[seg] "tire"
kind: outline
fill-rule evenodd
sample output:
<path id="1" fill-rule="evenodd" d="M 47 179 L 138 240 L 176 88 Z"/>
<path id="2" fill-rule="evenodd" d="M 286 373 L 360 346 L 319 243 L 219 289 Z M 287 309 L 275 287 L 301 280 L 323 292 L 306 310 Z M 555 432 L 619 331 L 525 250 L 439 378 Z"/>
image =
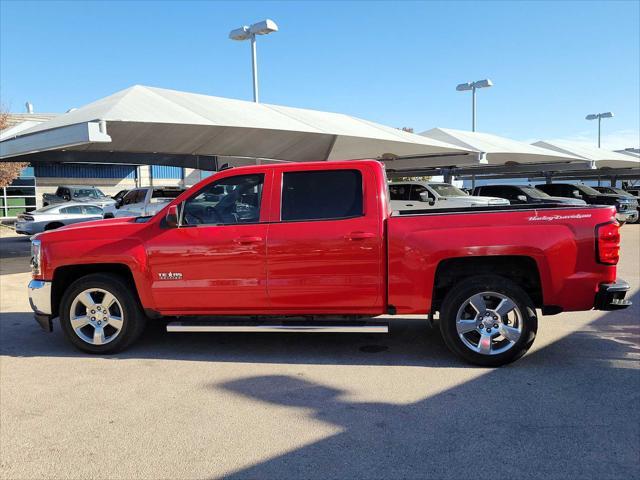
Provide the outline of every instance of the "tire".
<path id="1" fill-rule="evenodd" d="M 445 343 L 450 350 L 469 363 L 482 366 L 497 367 L 513 362 L 523 356 L 533 344 L 537 331 L 537 317 L 534 303 L 524 290 L 511 280 L 495 275 L 483 275 L 469 278 L 455 285 L 444 298 L 440 311 L 440 329 Z"/>
<path id="2" fill-rule="evenodd" d="M 93 354 L 111 354 L 124 350 L 139 338 L 145 327 L 146 319 L 135 293 L 135 287 L 124 277 L 112 274 L 98 273 L 81 277 L 69 286 L 63 295 L 60 305 L 60 321 L 63 332 L 69 341 L 81 351 Z M 94 302 L 94 308 L 87 307 L 87 303 L 91 303 L 87 298 Z M 109 301 L 108 312 L 102 305 Z M 104 321 L 99 318 L 103 315 L 109 320 Z M 113 301 L 106 294 L 112 295 Z M 79 298 L 82 293 L 83 301 Z M 89 291 L 89 298 L 85 295 Z M 103 332 L 99 335 L 96 331 Z"/>
<path id="3" fill-rule="evenodd" d="M 44 229 L 46 231 L 53 230 L 64 226 L 65 225 L 59 222 L 52 222 L 54 223 L 47 224 Z"/>

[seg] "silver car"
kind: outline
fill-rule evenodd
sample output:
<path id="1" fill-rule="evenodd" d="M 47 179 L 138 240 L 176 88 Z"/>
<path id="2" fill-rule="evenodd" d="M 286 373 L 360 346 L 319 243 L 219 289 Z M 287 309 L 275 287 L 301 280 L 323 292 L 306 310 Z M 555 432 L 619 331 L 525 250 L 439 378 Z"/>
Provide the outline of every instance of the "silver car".
<path id="1" fill-rule="evenodd" d="M 62 204 L 52 205 L 24 214 L 18 215 L 15 227 L 17 233 L 27 235 L 31 235 L 45 231 L 76 223 L 102 219 L 103 211 L 100 207 L 82 202 L 67 202 Z"/>

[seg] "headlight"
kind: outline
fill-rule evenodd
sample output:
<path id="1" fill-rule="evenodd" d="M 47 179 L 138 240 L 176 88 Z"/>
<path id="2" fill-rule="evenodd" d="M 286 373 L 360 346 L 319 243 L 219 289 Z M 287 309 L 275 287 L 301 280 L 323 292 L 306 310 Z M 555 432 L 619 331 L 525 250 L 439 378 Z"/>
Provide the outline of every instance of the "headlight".
<path id="1" fill-rule="evenodd" d="M 31 245 L 31 261 L 30 261 L 32 273 L 33 276 L 37 276 L 41 274 L 41 241 L 36 239 L 37 240 L 32 240 Z"/>

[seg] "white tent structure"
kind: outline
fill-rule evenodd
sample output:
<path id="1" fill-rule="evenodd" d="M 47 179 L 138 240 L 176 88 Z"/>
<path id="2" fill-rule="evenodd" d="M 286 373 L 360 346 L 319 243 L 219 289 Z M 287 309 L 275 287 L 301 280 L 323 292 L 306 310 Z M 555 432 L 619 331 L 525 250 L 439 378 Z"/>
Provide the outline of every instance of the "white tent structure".
<path id="1" fill-rule="evenodd" d="M 535 146 L 551 150 L 560 153 L 580 157 L 590 162 L 597 169 L 607 168 L 611 169 L 640 168 L 640 158 L 635 158 L 631 155 L 627 155 L 595 147 L 582 143 L 559 140 L 550 140 L 548 141 L 539 141 L 532 144 Z"/>
<path id="2" fill-rule="evenodd" d="M 207 155 L 274 159 L 288 161 L 335 160 L 345 159 L 378 158 L 385 156 L 453 154 L 473 156 L 467 149 L 346 115 L 243 101 L 143 86 L 133 86 L 43 123 L 10 135 L 0 135 L 0 160 L 27 160 L 36 153 L 56 151 L 137 154 L 161 154 L 190 156 Z"/>
<path id="3" fill-rule="evenodd" d="M 534 163 L 538 164 L 562 162 L 578 162 L 586 166 L 583 158 L 574 154 L 543 148 L 526 143 L 495 135 L 486 133 L 440 128 L 434 128 L 419 134 L 433 140 L 444 142 L 480 153 L 486 165 L 503 165 L 526 164 Z"/>

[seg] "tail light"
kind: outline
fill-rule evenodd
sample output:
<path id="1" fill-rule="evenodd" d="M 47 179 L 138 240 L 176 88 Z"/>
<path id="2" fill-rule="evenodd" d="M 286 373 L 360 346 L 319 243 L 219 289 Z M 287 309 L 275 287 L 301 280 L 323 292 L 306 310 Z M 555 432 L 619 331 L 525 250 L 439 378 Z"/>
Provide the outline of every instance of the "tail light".
<path id="1" fill-rule="evenodd" d="M 620 239 L 618 222 L 612 222 L 596 226 L 596 258 L 599 263 L 610 265 L 615 265 L 619 262 Z"/>

